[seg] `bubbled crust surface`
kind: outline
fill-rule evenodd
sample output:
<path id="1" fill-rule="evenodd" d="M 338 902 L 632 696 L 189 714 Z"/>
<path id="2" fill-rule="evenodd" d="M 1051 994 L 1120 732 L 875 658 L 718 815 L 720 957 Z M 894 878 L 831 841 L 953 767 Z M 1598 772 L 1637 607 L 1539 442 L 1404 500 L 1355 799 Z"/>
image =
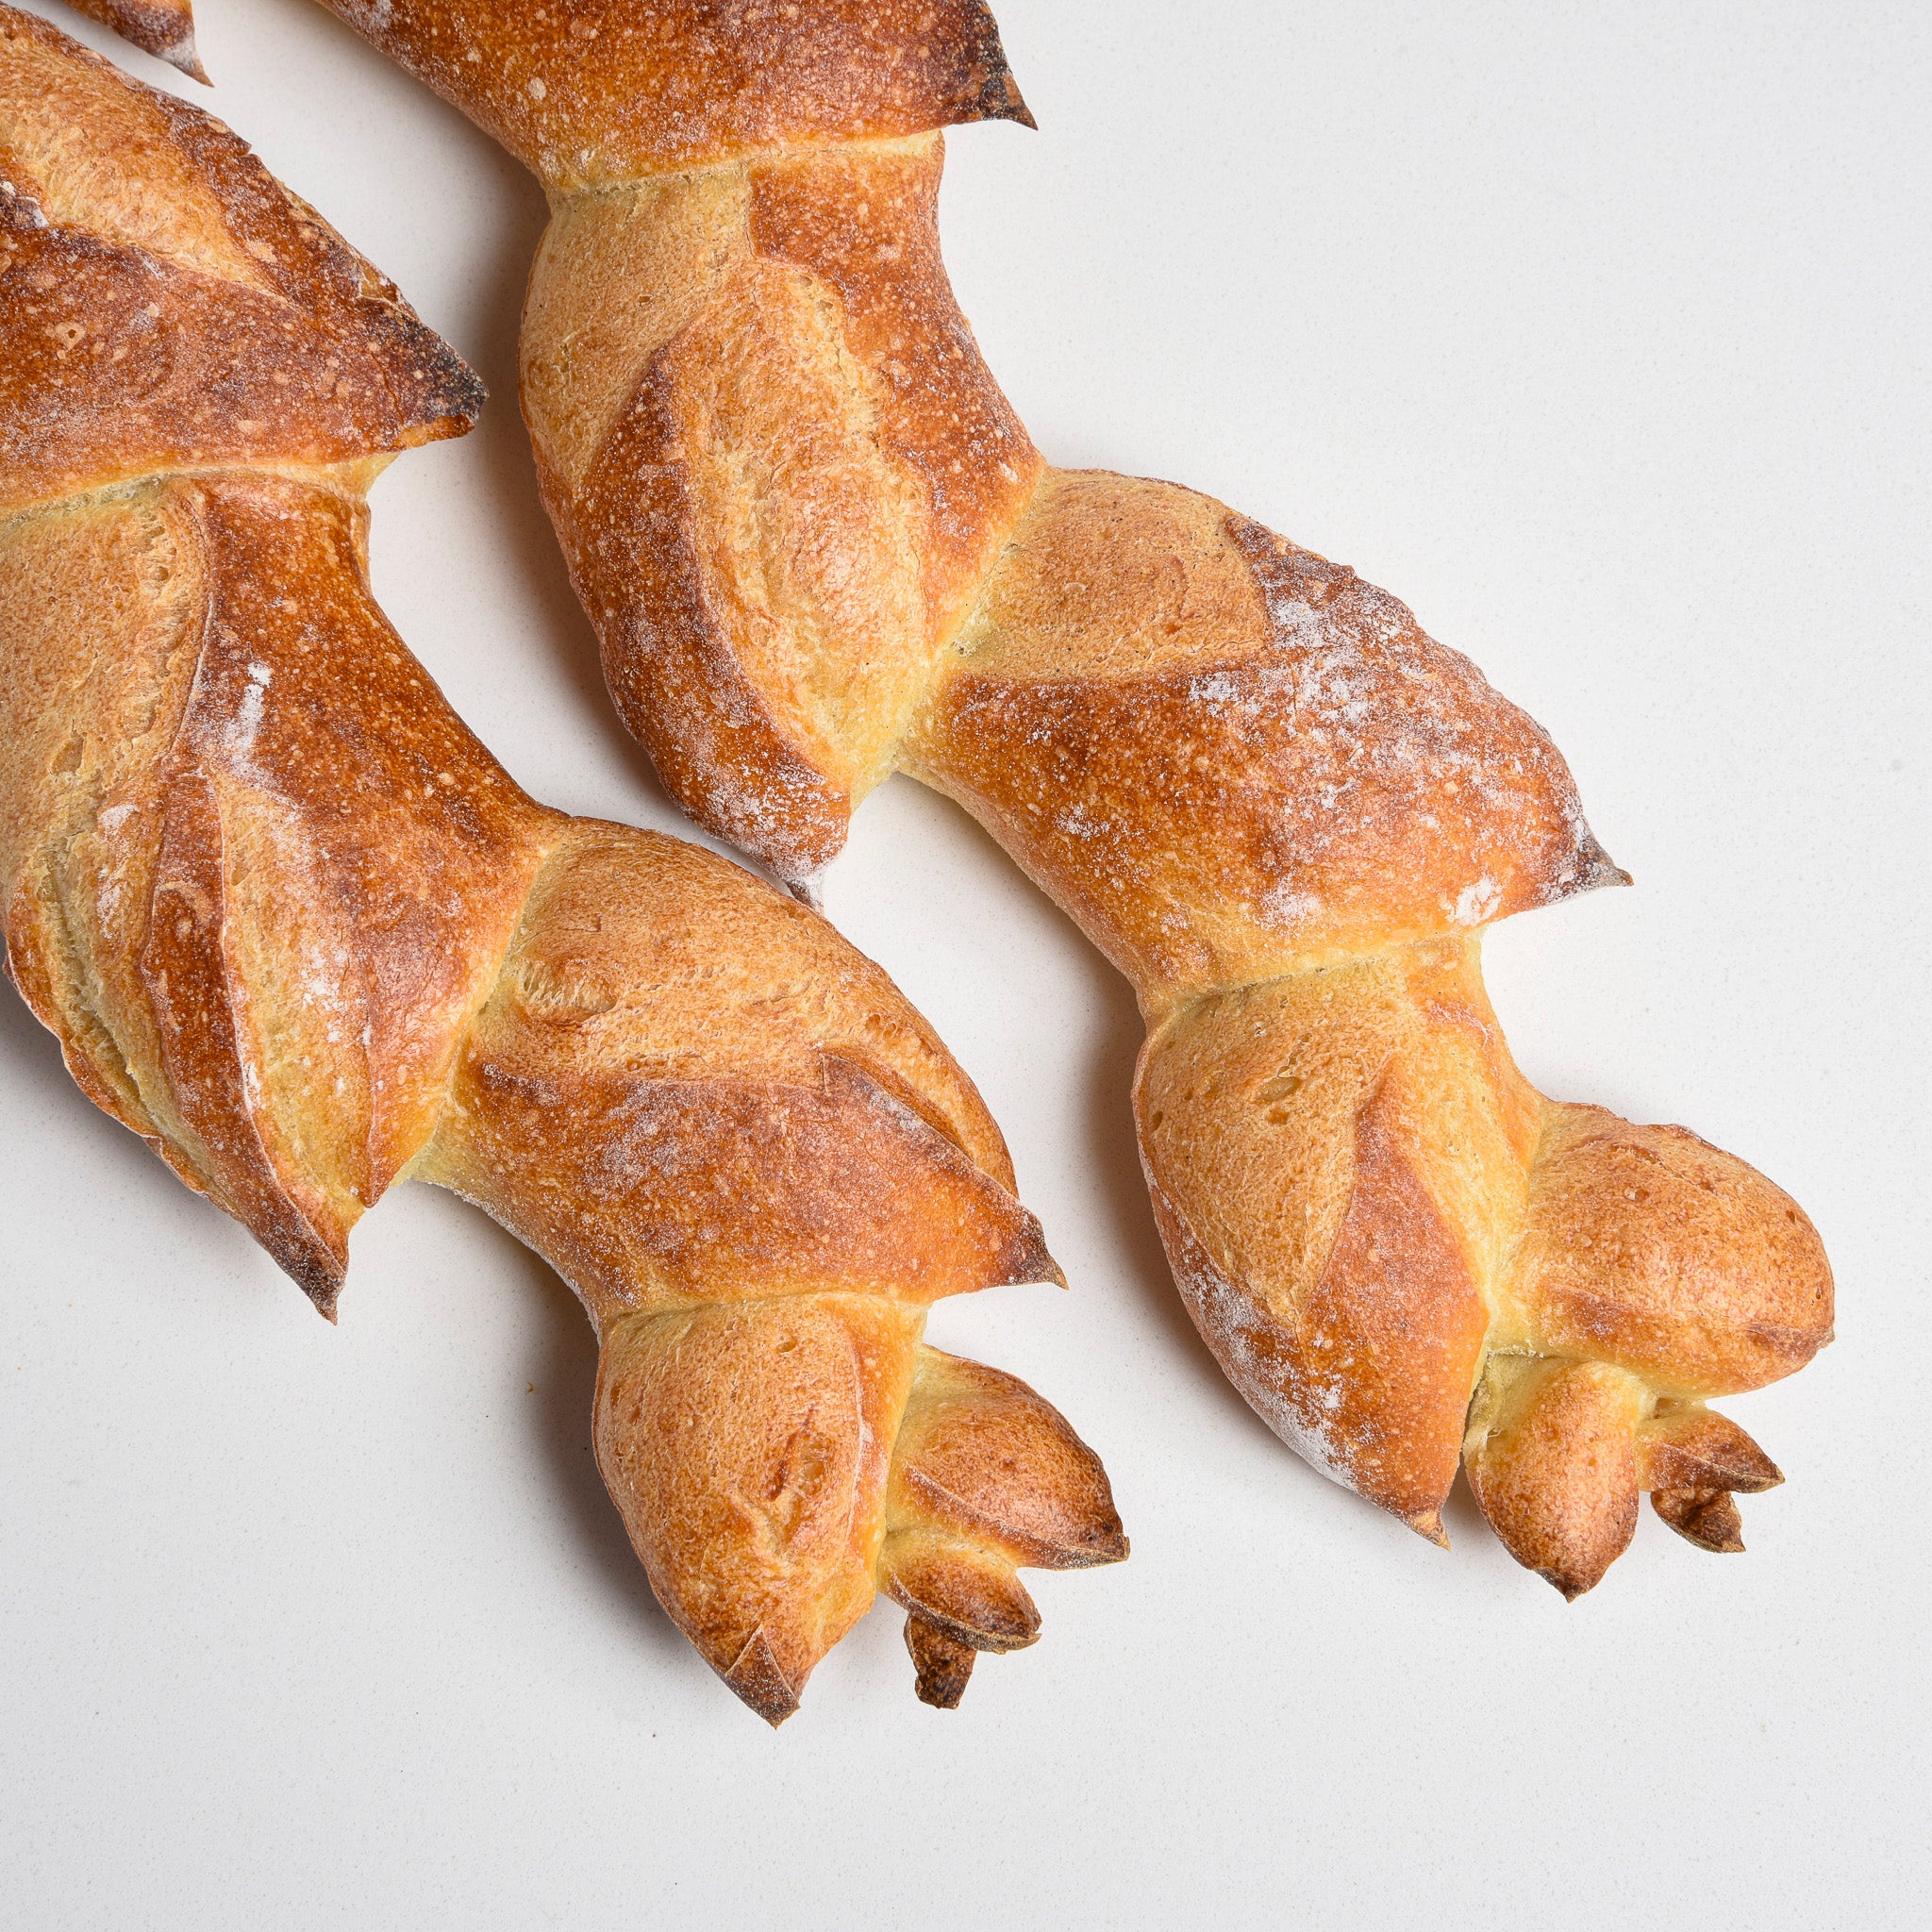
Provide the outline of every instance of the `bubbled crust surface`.
<path id="1" fill-rule="evenodd" d="M 660 1602 L 709 1663 L 751 1707 L 774 1723 L 789 1715 L 812 1667 L 870 1607 L 894 1441 L 917 1359 L 924 1310 L 871 1296 L 829 1294 L 774 1302 L 751 1302 L 632 1317 L 609 1331 L 601 1357 L 594 1426 L 598 1462 Z"/>
<path id="2" fill-rule="evenodd" d="M 8 589 L 0 614 L 8 701 L 21 726 L 4 759 L 10 958 L 28 995 L 102 1085 L 131 1096 L 117 1111 L 161 1141 L 172 1162 L 238 1216 L 325 1308 L 341 1285 L 348 1230 L 428 1138 L 459 1037 L 494 976 L 555 821 L 526 800 L 441 699 L 372 602 L 363 572 L 357 503 L 287 479 L 258 475 L 161 482 L 17 519 L 6 534 Z"/>
<path id="3" fill-rule="evenodd" d="M 1664 1395 L 1695 1396 L 1752 1390 L 1796 1372 L 1832 1338 L 1833 1280 L 1822 1241 L 1803 1209 L 1761 1174 L 1679 1126 L 1632 1124 L 1599 1108 L 1547 1107 L 1526 1230 L 1511 1290 L 1524 1332 L 1550 1355 L 1596 1357 L 1637 1372 Z"/>
<path id="4" fill-rule="evenodd" d="M 239 140 L 205 113 L 133 83 L 32 16 L 0 8 L 0 513 L 125 477 L 246 461 L 323 464 L 391 450 L 467 428 L 482 400 L 476 379 L 360 257 L 269 175 Z"/>
<path id="5" fill-rule="evenodd" d="M 464 111 L 558 191 L 708 165 L 777 148 L 908 134 L 991 117 L 1030 121 L 1008 72 L 992 16 L 980 0 L 552 0 L 541 8 L 523 0 L 323 0 L 325 4 Z"/>
<path id="6" fill-rule="evenodd" d="M 675 794 L 695 818 L 793 879 L 809 875 L 838 852 L 853 805 L 889 773 L 951 631 L 1036 486 L 1041 461 L 990 375 L 952 295 L 939 253 L 936 216 L 942 143 L 935 137 L 894 145 L 814 155 L 582 197 L 558 210 L 534 273 L 522 348 L 523 394 L 550 508 L 600 639 L 613 695 Z"/>
<path id="7" fill-rule="evenodd" d="M 1271 1424 L 1318 1467 L 1433 1536 L 1457 1464 L 1467 1407 L 1490 1330 L 1490 1280 L 1521 1219 L 1537 1104 L 1494 1036 L 1469 942 L 1450 942 L 1259 985 L 1190 1005 L 1149 1037 L 1135 1087 L 1142 1156 L 1169 1257 L 1198 1328 L 1237 1386 Z"/>
<path id="8" fill-rule="evenodd" d="M 469 1036 L 426 1174 L 475 1200 L 554 1262 L 601 1321 L 670 1304 L 783 1297 L 849 1289 L 917 1304 L 991 1283 L 1058 1279 L 1035 1222 L 1008 1194 L 1006 1153 L 971 1088 L 890 985 L 813 916 L 733 866 L 675 841 L 619 827 L 578 824 L 539 884 L 495 991 Z"/>
<path id="9" fill-rule="evenodd" d="M 1154 1008 L 1186 989 L 1234 985 L 1491 920 L 1622 878 L 1588 831 L 1568 770 L 1542 730 L 1490 687 L 1466 658 L 1431 641 L 1398 601 L 1205 498 L 1168 485 L 1084 473 L 1055 475 L 1039 494 L 958 642 L 958 658 L 912 746 L 919 772 L 964 802 L 1132 979 Z"/>

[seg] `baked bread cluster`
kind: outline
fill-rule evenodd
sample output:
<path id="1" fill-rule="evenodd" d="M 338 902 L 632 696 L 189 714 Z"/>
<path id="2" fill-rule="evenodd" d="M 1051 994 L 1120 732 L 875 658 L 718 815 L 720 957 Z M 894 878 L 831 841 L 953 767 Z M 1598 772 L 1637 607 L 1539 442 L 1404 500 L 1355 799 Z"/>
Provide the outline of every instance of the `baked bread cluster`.
<path id="1" fill-rule="evenodd" d="M 1569 770 L 1544 732 L 1385 592 L 1213 500 L 1164 483 L 1056 468 L 1040 454 L 982 360 L 941 263 L 936 215 L 947 125 L 1028 116 L 982 0 L 323 0 L 529 165 L 553 207 L 525 310 L 520 385 L 544 493 L 622 713 L 684 808 L 811 901 L 866 793 L 901 770 L 958 800 L 1130 978 L 1148 1022 L 1133 1098 L 1155 1213 L 1191 1316 L 1231 1379 L 1275 1431 L 1323 1471 L 1435 1539 L 1458 1465 L 1507 1547 L 1571 1596 L 1595 1584 L 1634 1535 L 1640 1497 L 1703 1549 L 1741 1548 L 1735 1497 L 1780 1480 L 1764 1453 L 1708 1403 L 1792 1374 L 1831 1337 L 1833 1282 L 1815 1229 L 1779 1188 L 1690 1133 L 1544 1099 L 1516 1069 L 1480 979 L 1480 932 L 1496 919 L 1625 879 L 1588 829 Z M 593 942 L 560 852 L 646 871 L 637 835 L 572 828 L 438 751 L 425 846 L 408 765 L 391 818 L 356 835 L 358 893 L 417 896 L 425 865 L 466 878 L 463 839 L 507 841 L 457 922 L 466 939 L 409 1001 L 421 1068 L 456 1068 L 420 1140 L 401 1070 L 370 1085 L 368 1130 L 208 1138 L 190 1104 L 274 1118 L 315 1061 L 310 1015 L 275 1036 L 282 1089 L 231 1071 L 141 1114 L 165 1076 L 163 1008 L 145 978 L 142 1060 L 92 1005 L 107 989 L 66 898 L 24 887 L 22 975 L 92 991 L 32 996 L 62 1027 L 82 1079 L 245 1218 L 325 1296 L 350 1213 L 407 1161 L 470 1192 L 589 1282 L 617 1248 L 580 1225 L 598 1181 L 542 1143 L 526 1095 L 568 1092 L 573 1147 L 591 1146 L 628 1102 L 583 1098 L 519 1032 L 508 1084 L 467 1081 L 511 980 L 522 1006 L 621 1036 L 627 1079 L 644 1050 L 611 986 L 662 934 L 656 912 L 615 952 Z M 395 301 L 314 277 L 302 298 L 320 364 L 252 337 L 248 397 L 188 429 L 64 388 L 42 340 L 8 352 L 20 420 L 60 425 L 40 490 L 89 506 L 106 487 L 187 492 L 199 558 L 229 555 L 215 464 L 244 468 L 250 499 L 323 504 L 257 528 L 341 526 L 332 555 L 349 560 L 373 454 L 465 421 L 475 400 Z M 153 771 L 182 774 L 149 891 L 180 893 L 188 937 L 258 899 L 326 949 L 342 887 L 252 861 L 218 891 L 223 758 L 308 677 L 309 730 L 332 748 L 358 709 L 340 688 L 248 649 Z M 914 1063 L 849 1042 L 814 1002 L 822 1096 L 867 1080 L 960 1158 L 959 1285 L 1038 1271 L 992 1131 L 926 1034 Z M 1118 1548 L 1099 1473 L 1069 1449 L 1068 1535 L 1029 1544 L 1011 1529 L 978 1571 L 922 1518 L 887 1569 L 908 1602 L 929 1689 L 1027 1614 L 958 1579 Z M 106 796 L 42 694 L 15 704 L 37 748 L 8 797 Z M 131 171 L 147 221 L 166 203 L 176 265 L 206 273 L 199 206 L 156 146 Z M 88 9 L 193 73 L 188 0 L 92 0 Z M 399 771 L 433 696 L 378 700 L 375 764 Z M 928 1198 L 892 1248 L 931 1289 L 944 1240 Z M 303 567 L 357 612 L 381 625 L 347 560 Z M 311 453 L 293 460 L 264 425 L 299 391 Z M 287 264 L 246 244 L 212 272 L 239 290 Z M 173 606 L 204 579 L 168 561 L 143 593 Z M 240 1042 L 214 992 L 194 992 L 195 1024 Z M 48 566 L 64 585 L 110 581 L 63 549 Z M 375 336 L 391 360 L 381 398 L 360 387 Z M 215 986 L 191 946 L 166 986 Z M 95 850 L 60 829 L 8 852 Z M 718 1178 L 715 1200 L 770 1183 L 748 1168 Z M 258 808 L 246 849 L 287 850 Z M 734 925 L 730 946 L 762 966 L 768 941 Z M 408 970 L 371 963 L 370 985 L 414 984 Z M 540 1168 L 512 1208 L 491 1191 Z M 554 919 L 566 953 L 529 952 Z M 28 856 L 7 877 L 55 876 Z"/>
<path id="2" fill-rule="evenodd" d="M 365 568 L 366 488 L 399 450 L 467 429 L 482 398 L 475 379 L 382 277 L 208 116 L 133 83 L 36 18 L 0 6 L 0 895 L 9 972 L 86 1093 L 245 1226 L 332 1317 L 356 1221 L 402 1177 L 454 1189 L 545 1257 L 581 1296 L 600 1341 L 593 1433 L 599 1465 L 663 1607 L 741 1699 L 774 1723 L 791 1713 L 811 1668 L 885 1590 L 906 1607 L 922 1697 L 956 1703 L 976 1655 L 1031 1643 L 1040 1620 L 1016 1570 L 1109 1563 L 1126 1552 L 1102 1466 L 1052 1407 L 1017 1380 L 924 1343 L 931 1303 L 992 1284 L 1058 1280 L 995 1127 L 963 1072 L 886 977 L 805 907 L 690 843 L 552 811 L 528 799 L 458 718 L 373 602 Z"/>
<path id="3" fill-rule="evenodd" d="M 1516 1069 L 1479 978 L 1478 934 L 1496 919 L 1624 879 L 1589 831 L 1568 769 L 1543 731 L 1385 592 L 1207 497 L 1162 483 L 1051 466 L 998 389 L 949 290 L 935 221 L 947 125 L 1028 115 L 980 0 L 555 1 L 538 9 L 490 0 L 325 0 L 538 173 L 553 204 L 525 310 L 521 389 L 548 504 L 623 714 L 685 809 L 808 895 L 865 794 L 905 770 L 964 805 L 1135 983 L 1149 1026 L 1134 1089 L 1143 1164 L 1174 1274 L 1204 1338 L 1256 1410 L 1318 1467 L 1433 1538 L 1459 1461 L 1503 1541 L 1569 1595 L 1591 1587 L 1631 1539 L 1642 1491 L 1671 1525 L 1709 1550 L 1740 1547 L 1734 1495 L 1778 1479 L 1749 1438 L 1706 1405 L 1800 1368 L 1831 1334 L 1832 1279 L 1811 1224 L 1777 1187 L 1690 1133 L 1543 1099 Z"/>

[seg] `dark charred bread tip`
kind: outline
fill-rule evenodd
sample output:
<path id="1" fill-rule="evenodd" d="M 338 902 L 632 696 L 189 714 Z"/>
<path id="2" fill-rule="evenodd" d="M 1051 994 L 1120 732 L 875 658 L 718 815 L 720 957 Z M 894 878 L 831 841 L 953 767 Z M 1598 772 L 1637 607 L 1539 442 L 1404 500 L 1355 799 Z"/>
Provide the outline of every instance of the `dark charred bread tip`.
<path id="1" fill-rule="evenodd" d="M 976 1658 L 976 1649 L 919 1616 L 908 1615 L 905 1627 L 905 1641 L 917 1672 L 916 1694 L 921 1702 L 933 1708 L 950 1710 L 958 1707 L 969 1683 Z"/>

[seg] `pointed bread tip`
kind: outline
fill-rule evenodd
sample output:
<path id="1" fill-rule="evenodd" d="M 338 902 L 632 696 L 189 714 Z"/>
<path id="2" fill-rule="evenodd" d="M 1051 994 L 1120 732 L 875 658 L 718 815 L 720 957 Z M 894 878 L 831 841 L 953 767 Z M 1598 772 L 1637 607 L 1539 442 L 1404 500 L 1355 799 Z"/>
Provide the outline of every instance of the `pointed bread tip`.
<path id="1" fill-rule="evenodd" d="M 905 1641 L 917 1670 L 916 1693 L 920 1701 L 936 1709 L 957 1709 L 968 1686 L 976 1657 L 975 1650 L 919 1617 L 911 1614 L 905 1626 Z"/>
<path id="2" fill-rule="evenodd" d="M 1070 1290 L 1071 1285 L 1063 1271 L 1045 1246 L 1043 1229 L 1040 1228 L 1036 1218 L 1029 1215 L 1032 1239 L 1023 1245 L 1021 1257 L 1009 1267 L 1014 1286 L 1036 1286 Z"/>
<path id="3" fill-rule="evenodd" d="M 165 49 L 157 49 L 158 56 L 189 77 L 205 86 L 211 86 L 211 82 L 199 58 L 194 34 L 192 28 L 182 38 Z"/>
<path id="4" fill-rule="evenodd" d="M 1689 1488 L 1657 1490 L 1652 1492 L 1652 1506 L 1660 1519 L 1693 1546 L 1714 1554 L 1743 1554 L 1740 1516 L 1730 1491 L 1719 1489 Z"/>
<path id="5" fill-rule="evenodd" d="M 1576 856 L 1578 882 L 1574 890 L 1579 893 L 1616 887 L 1628 887 L 1634 884 L 1633 876 L 1614 861 L 1593 834 L 1586 826 Z"/>
<path id="6" fill-rule="evenodd" d="M 1402 1519 L 1412 1530 L 1444 1551 L 1451 1549 L 1450 1539 L 1441 1522 L 1440 1510 L 1433 1508 L 1409 1514 Z"/>
<path id="7" fill-rule="evenodd" d="M 729 1670 L 719 1673 L 726 1684 L 745 1705 L 775 1729 L 799 1709 L 798 1691 L 782 1671 L 761 1626 L 752 1634 Z"/>

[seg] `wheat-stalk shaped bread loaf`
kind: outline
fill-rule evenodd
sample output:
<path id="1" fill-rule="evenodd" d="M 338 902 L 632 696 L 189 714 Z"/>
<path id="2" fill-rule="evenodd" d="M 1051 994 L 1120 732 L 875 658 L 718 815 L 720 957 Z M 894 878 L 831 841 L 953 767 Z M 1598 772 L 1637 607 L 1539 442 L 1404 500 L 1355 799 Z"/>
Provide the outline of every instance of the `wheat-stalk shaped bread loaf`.
<path id="1" fill-rule="evenodd" d="M 987 1285 L 1058 1278 L 973 1086 L 889 981 L 808 909 L 693 845 L 534 805 L 465 728 L 373 602 L 365 572 L 366 487 L 399 449 L 466 429 L 481 397 L 473 376 L 375 273 L 208 117 L 132 83 L 39 20 L 0 7 L 0 884 L 9 971 L 87 1093 L 246 1226 L 327 1314 L 334 1310 L 352 1225 L 395 1179 L 414 1176 L 455 1189 L 546 1257 L 582 1297 L 600 1340 L 593 1434 L 600 1466 L 663 1607 L 736 1692 L 769 1720 L 788 1716 L 812 1666 L 886 1589 L 906 1607 L 922 1696 L 955 1703 L 976 1653 L 1031 1642 L 1039 1620 L 1015 1569 L 1107 1563 L 1126 1551 L 1104 1472 L 1055 1410 L 1013 1378 L 924 1345 L 928 1305 Z"/>
<path id="2" fill-rule="evenodd" d="M 948 287 L 935 226 L 944 125 L 1026 114 L 980 0 L 325 0 L 335 11 L 477 120 L 542 177 L 553 209 L 525 305 L 521 387 L 545 494 L 623 714 L 688 812 L 804 890 L 841 848 L 855 804 L 896 769 L 958 799 L 1136 984 L 1149 1027 L 1134 1087 L 1141 1147 L 1160 1229 L 1194 1321 L 1257 1411 L 1316 1465 L 1435 1539 L 1458 1460 L 1509 1550 L 1571 1595 L 1595 1583 L 1633 1536 L 1639 1494 L 1703 1548 L 1740 1548 L 1733 1494 L 1776 1482 L 1774 1465 L 1707 1401 L 1791 1374 L 1830 1336 L 1832 1281 L 1811 1224 L 1778 1188 L 1690 1133 L 1543 1100 L 1515 1068 L 1479 978 L 1479 929 L 1507 914 L 1623 879 L 1586 826 L 1567 768 L 1544 734 L 1387 594 L 1207 498 L 1168 485 L 1045 464 L 987 370 Z"/>
<path id="3" fill-rule="evenodd" d="M 1644 1490 L 1669 1524 L 1707 1550 L 1740 1548 L 1733 1494 L 1776 1482 L 1774 1465 L 1707 1401 L 1791 1374 L 1830 1337 L 1832 1280 L 1811 1224 L 1779 1189 L 1690 1133 L 1543 1100 L 1513 1064 L 1478 974 L 1479 930 L 1505 915 L 1623 879 L 1586 827 L 1567 768 L 1542 731 L 1381 591 L 1205 497 L 1165 484 L 1048 466 L 993 382 L 949 290 L 935 226 L 945 125 L 1026 114 L 980 0 L 325 0 L 345 20 L 472 116 L 542 177 L 553 209 L 525 305 L 521 388 L 545 494 L 623 714 L 688 812 L 804 891 L 841 848 L 855 804 L 896 769 L 958 799 L 1134 982 L 1149 1025 L 1134 1088 L 1141 1152 L 1162 1236 L 1199 1330 L 1255 1409 L 1317 1466 L 1434 1538 L 1459 1459 L 1506 1545 L 1570 1595 L 1591 1586 L 1630 1540 Z"/>

